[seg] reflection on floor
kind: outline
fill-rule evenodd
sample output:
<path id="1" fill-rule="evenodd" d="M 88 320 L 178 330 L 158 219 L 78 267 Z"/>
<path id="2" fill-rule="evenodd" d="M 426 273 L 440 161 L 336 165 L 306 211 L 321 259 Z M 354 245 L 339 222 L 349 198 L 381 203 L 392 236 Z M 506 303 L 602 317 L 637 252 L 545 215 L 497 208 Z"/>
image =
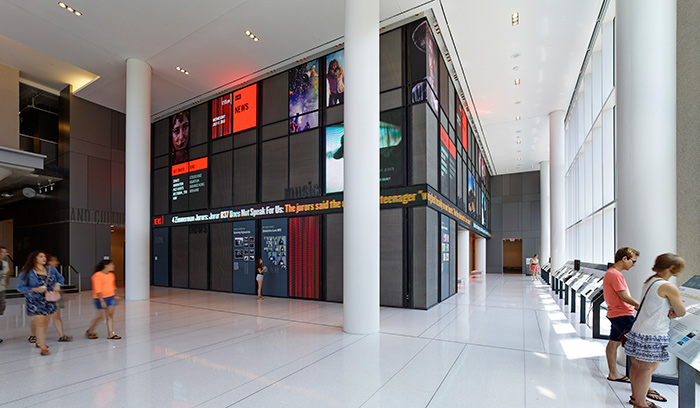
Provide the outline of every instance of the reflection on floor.
<path id="1" fill-rule="evenodd" d="M 95 311 L 87 293 L 67 299 L 63 315 L 67 332 L 76 338 L 71 343 L 58 343 L 55 328 L 48 329 L 52 355 L 43 357 L 27 341 L 29 320 L 22 313 L 22 300 L 9 300 L 6 313 L 0 320 L 0 382 L 0 406 L 95 407 L 391 407 L 628 407 L 629 384 L 607 382 L 603 342 L 590 340 L 590 331 L 585 325 L 571 324 L 577 316 L 563 313 L 545 285 L 534 284 L 530 276 L 492 275 L 473 278 L 457 295 L 428 311 L 381 308 L 381 333 L 367 336 L 349 335 L 341 330 L 343 312 L 341 304 L 272 298 L 257 302 L 254 296 L 152 287 L 151 300 L 123 302 L 117 307 L 115 329 L 124 339 L 116 341 L 106 339 L 106 329 L 100 326 L 97 341 L 82 337 Z M 665 406 L 677 406 L 677 387 L 653 384 L 669 401 Z"/>

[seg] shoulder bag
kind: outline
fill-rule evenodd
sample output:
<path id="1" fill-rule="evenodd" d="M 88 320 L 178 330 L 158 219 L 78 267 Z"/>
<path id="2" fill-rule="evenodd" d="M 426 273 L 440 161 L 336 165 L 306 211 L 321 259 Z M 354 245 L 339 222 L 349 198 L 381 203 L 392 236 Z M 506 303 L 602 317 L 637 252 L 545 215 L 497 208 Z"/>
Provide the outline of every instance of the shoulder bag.
<path id="1" fill-rule="evenodd" d="M 651 283 L 648 288 L 644 295 L 637 311 L 637 317 L 641 311 L 642 306 L 646 297 L 646 296 L 653 285 L 655 283 L 661 279 L 657 279 L 657 280 Z M 621 335 L 621 345 L 624 347 L 627 340 L 626 335 L 631 330 L 624 330 Z"/>

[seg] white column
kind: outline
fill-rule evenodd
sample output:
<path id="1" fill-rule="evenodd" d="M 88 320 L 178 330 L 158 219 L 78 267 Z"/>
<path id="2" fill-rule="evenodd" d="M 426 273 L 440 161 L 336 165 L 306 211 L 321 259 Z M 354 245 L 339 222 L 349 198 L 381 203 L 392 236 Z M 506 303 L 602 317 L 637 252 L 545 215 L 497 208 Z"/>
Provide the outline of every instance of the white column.
<path id="1" fill-rule="evenodd" d="M 617 209 L 618 247 L 630 246 L 641 252 L 635 267 L 624 274 L 633 297 L 640 299 L 642 283 L 650 275 L 654 260 L 660 253 L 676 251 L 676 33 L 676 1 L 634 0 L 616 0 L 617 118 Z M 676 366 L 674 359 L 667 364 L 663 364 L 656 370 L 659 375 L 676 375 Z"/>
<path id="2" fill-rule="evenodd" d="M 616 9 L 617 113 L 617 207 L 618 247 L 629 246 L 639 250 L 641 254 L 635 267 L 624 275 L 633 296 L 637 298 L 641 296 L 642 283 L 650 273 L 655 257 L 663 252 L 676 252 L 676 1 L 630 0 L 618 0 Z"/>
<path id="3" fill-rule="evenodd" d="M 556 270 L 565 264 L 566 260 L 565 243 L 565 174 L 566 170 L 565 161 L 565 138 L 564 123 L 565 113 L 562 111 L 553 111 L 549 115 L 550 149 L 550 232 L 550 243 L 552 263 L 552 270 Z"/>
<path id="4" fill-rule="evenodd" d="M 127 300 L 142 300 L 150 298 L 150 199 L 151 143 L 150 125 L 151 107 L 151 67 L 143 61 L 129 58 L 126 63 L 127 77 L 126 102 L 126 146 L 125 215 L 125 287 Z"/>
<path id="5" fill-rule="evenodd" d="M 344 276 L 343 284 L 344 320 L 344 332 L 356 334 L 367 334 L 379 332 L 380 233 L 379 190 L 379 0 L 345 0 L 345 88 L 344 111 L 345 130 L 344 143 Z"/>
<path id="6" fill-rule="evenodd" d="M 550 236 L 551 232 L 550 193 L 550 166 L 549 161 L 542 161 L 540 164 L 540 206 L 541 232 L 540 254 L 539 259 L 542 266 L 548 262 L 551 255 L 551 241 Z"/>
<path id="7" fill-rule="evenodd" d="M 481 271 L 482 278 L 486 275 L 486 239 L 481 237 L 477 237 L 475 241 L 475 270 Z"/>
<path id="8" fill-rule="evenodd" d="M 470 264 L 470 232 L 464 229 L 458 228 L 458 249 L 457 247 L 458 255 L 457 254 L 458 262 L 458 280 L 465 284 L 469 284 Z"/>

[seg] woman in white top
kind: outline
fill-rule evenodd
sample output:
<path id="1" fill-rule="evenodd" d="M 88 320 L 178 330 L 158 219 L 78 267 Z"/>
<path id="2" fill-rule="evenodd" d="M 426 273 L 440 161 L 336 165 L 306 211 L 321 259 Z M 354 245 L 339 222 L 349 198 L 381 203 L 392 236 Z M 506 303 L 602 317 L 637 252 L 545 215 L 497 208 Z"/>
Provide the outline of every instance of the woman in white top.
<path id="1" fill-rule="evenodd" d="M 539 263 L 538 256 L 539 255 L 535 254 L 534 255 L 530 260 L 529 269 L 532 274 L 533 280 L 534 281 L 538 281 L 538 275 L 540 271 L 540 267 Z"/>
<path id="2" fill-rule="evenodd" d="M 653 403 L 645 400 L 651 380 L 652 375 L 661 363 L 669 360 L 667 349 L 669 341 L 670 318 L 685 316 L 686 310 L 681 300 L 679 290 L 673 283 L 669 283 L 668 279 L 681 273 L 685 266 L 685 261 L 680 256 L 670 253 L 666 253 L 658 256 L 652 269 L 656 273 L 645 281 L 643 289 L 644 297 L 638 309 L 638 313 L 630 332 L 626 333 L 627 340 L 624 346 L 626 354 L 631 357 L 632 363 L 630 374 L 632 393 L 630 403 L 637 407 L 658 407 Z"/>

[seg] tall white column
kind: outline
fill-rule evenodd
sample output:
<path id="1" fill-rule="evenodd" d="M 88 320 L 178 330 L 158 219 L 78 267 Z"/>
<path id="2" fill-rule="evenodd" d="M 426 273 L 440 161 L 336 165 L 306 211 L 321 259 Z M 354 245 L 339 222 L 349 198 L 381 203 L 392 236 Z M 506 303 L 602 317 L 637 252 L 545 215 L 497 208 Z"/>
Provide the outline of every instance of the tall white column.
<path id="1" fill-rule="evenodd" d="M 633 297 L 640 299 L 643 281 L 650 275 L 655 257 L 664 252 L 676 252 L 676 22 L 676 1 L 634 0 L 617 0 L 616 7 L 617 115 L 617 209 L 618 247 L 629 246 L 641 251 L 636 266 L 624 274 Z M 676 375 L 676 363 L 673 359 L 657 368 L 657 375 Z"/>
<path id="2" fill-rule="evenodd" d="M 552 111 L 549 116 L 550 154 L 550 220 L 551 224 L 550 227 L 552 270 L 556 270 L 565 264 L 566 260 L 565 231 L 565 174 L 566 170 L 565 159 L 565 140 L 564 121 L 565 115 L 564 111 Z"/>
<path id="3" fill-rule="evenodd" d="M 457 235 L 458 243 L 458 280 L 465 284 L 469 284 L 470 264 L 470 232 L 464 229 L 458 228 L 458 237 Z"/>
<path id="4" fill-rule="evenodd" d="M 475 269 L 482 272 L 482 277 L 485 276 L 486 270 L 486 239 L 481 237 L 477 237 L 475 241 Z"/>
<path id="5" fill-rule="evenodd" d="M 632 296 L 637 298 L 641 296 L 642 283 L 650 273 L 655 257 L 663 252 L 676 252 L 676 1 L 632 0 L 618 0 L 616 9 L 617 113 L 617 207 L 618 247 L 629 246 L 639 250 L 641 254 L 635 267 L 625 274 Z"/>
<path id="6" fill-rule="evenodd" d="M 540 208 L 541 230 L 540 254 L 539 258 L 542 265 L 546 264 L 548 262 L 551 255 L 551 238 L 550 240 L 551 235 L 550 190 L 550 165 L 549 161 L 542 161 L 540 164 Z"/>
<path id="7" fill-rule="evenodd" d="M 126 102 L 126 146 L 125 215 L 125 287 L 127 300 L 142 300 L 150 298 L 150 174 L 151 140 L 150 127 L 151 105 L 151 68 L 146 62 L 135 59 L 128 59 L 126 63 L 127 77 Z"/>
<path id="8" fill-rule="evenodd" d="M 344 332 L 356 334 L 367 334 L 379 332 L 380 237 L 379 186 L 379 0 L 345 0 L 345 84 L 344 117 L 345 128 L 344 143 L 344 266 L 343 276 Z"/>

